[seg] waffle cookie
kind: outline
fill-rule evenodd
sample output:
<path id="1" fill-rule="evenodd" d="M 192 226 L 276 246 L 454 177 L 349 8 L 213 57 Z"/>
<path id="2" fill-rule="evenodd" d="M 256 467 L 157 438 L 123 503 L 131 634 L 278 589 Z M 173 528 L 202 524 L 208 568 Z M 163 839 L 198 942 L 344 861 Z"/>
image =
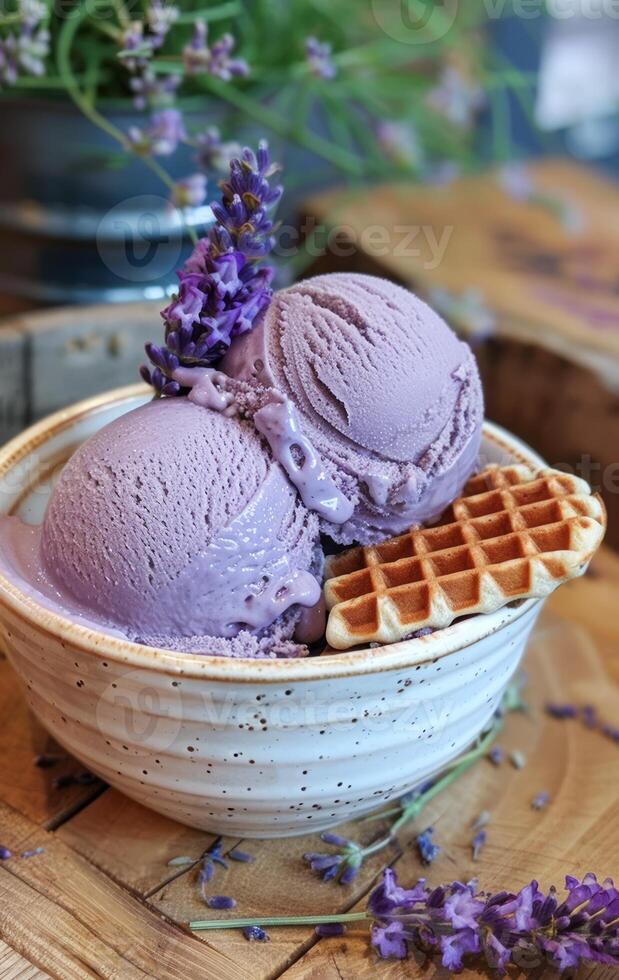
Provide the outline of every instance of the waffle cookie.
<path id="1" fill-rule="evenodd" d="M 395 642 L 424 627 L 442 628 L 464 615 L 493 612 L 512 600 L 545 596 L 566 581 L 583 573 L 604 535 L 606 524 L 605 506 L 584 480 L 550 468 L 536 473 L 523 465 L 492 466 L 470 480 L 436 526 L 415 529 L 375 546 L 352 548 L 328 560 L 324 590 L 328 610 L 327 643 L 334 649 L 343 650 L 359 644 Z"/>

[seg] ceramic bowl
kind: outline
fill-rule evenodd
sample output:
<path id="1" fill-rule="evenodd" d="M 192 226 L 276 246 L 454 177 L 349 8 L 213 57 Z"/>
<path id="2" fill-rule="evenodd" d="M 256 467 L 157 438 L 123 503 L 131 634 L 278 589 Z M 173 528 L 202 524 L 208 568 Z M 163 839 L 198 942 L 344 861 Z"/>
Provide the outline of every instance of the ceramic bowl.
<path id="1" fill-rule="evenodd" d="M 255 661 L 179 654 L 138 645 L 79 626 L 43 608 L 0 575 L 0 637 L 24 685 L 30 707 L 54 737 L 86 767 L 135 800 L 181 822 L 210 831 L 267 838 L 319 831 L 402 795 L 465 750 L 487 724 L 521 658 L 542 602 L 533 599 L 490 615 L 472 617 L 426 637 L 383 646 L 300 660 Z M 144 403 L 150 395 L 144 386 L 133 386 L 82 402 L 48 418 L 24 432 L 0 451 L 0 511 L 19 514 L 25 521 L 40 522 L 56 474 L 76 446 L 112 419 Z M 488 422 L 484 429 L 483 462 L 519 461 L 539 466 L 539 458 L 513 436 Z"/>

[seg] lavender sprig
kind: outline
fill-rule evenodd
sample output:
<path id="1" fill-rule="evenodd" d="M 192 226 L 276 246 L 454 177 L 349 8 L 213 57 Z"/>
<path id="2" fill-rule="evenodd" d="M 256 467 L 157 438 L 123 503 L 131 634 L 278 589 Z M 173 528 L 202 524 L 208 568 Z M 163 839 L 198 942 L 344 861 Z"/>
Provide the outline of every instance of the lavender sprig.
<path id="1" fill-rule="evenodd" d="M 203 20 L 196 20 L 194 30 L 190 43 L 183 48 L 183 63 L 185 72 L 188 76 L 200 74 L 208 74 L 223 81 L 228 81 L 237 76 L 248 76 L 250 67 L 244 59 L 230 57 L 236 43 L 235 39 L 230 33 L 226 33 L 211 46 L 208 45 L 208 26 Z"/>
<path id="2" fill-rule="evenodd" d="M 486 756 L 492 744 L 502 729 L 506 712 L 523 710 L 524 706 L 520 696 L 521 686 L 517 680 L 507 688 L 500 706 L 489 728 L 469 751 L 452 762 L 442 773 L 401 798 L 397 806 L 372 815 L 364 821 L 394 819 L 385 835 L 366 847 L 332 833 L 321 833 L 321 840 L 337 849 L 331 852 L 312 852 L 304 854 L 304 859 L 311 869 L 320 874 L 324 881 L 336 880 L 341 884 L 347 884 L 356 877 L 364 861 L 369 857 L 397 842 L 397 836 L 403 827 L 415 821 L 429 802 L 447 788 L 480 759 Z M 416 839 L 424 838 L 422 844 L 418 844 L 423 857 L 425 853 L 436 857 L 439 849 L 431 842 L 427 831 Z"/>
<path id="3" fill-rule="evenodd" d="M 261 142 L 256 155 L 249 149 L 243 150 L 241 157 L 231 161 L 229 180 L 222 184 L 222 201 L 211 205 L 217 223 L 197 245 L 179 275 L 179 291 L 162 313 L 165 325 L 165 340 L 162 346 L 147 343 L 146 352 L 153 367 L 142 365 L 141 375 L 160 395 L 172 397 L 183 393 L 183 388 L 173 376 L 178 367 L 207 367 L 217 362 L 230 346 L 233 338 L 249 331 L 270 301 L 273 270 L 269 267 L 256 268 L 273 247 L 272 224 L 269 213 L 281 197 L 281 186 L 272 187 L 269 180 L 277 168 L 270 164 L 267 145 Z"/>
<path id="4" fill-rule="evenodd" d="M 515 894 L 503 891 L 494 894 L 478 891 L 474 880 L 466 884 L 456 881 L 430 890 L 422 878 L 410 889 L 400 887 L 394 870 L 389 868 L 383 871 L 383 880 L 370 894 L 366 911 L 320 916 L 265 917 L 250 919 L 191 921 L 188 926 L 195 931 L 226 929 L 261 930 L 265 926 L 340 926 L 353 922 L 370 922 L 370 943 L 382 958 L 406 959 L 413 950 L 440 955 L 442 966 L 451 972 L 460 972 L 468 958 L 483 956 L 490 967 L 503 976 L 510 963 L 524 970 L 537 968 L 545 963 L 560 971 L 588 962 L 619 966 L 619 891 L 609 877 L 600 884 L 594 874 L 586 874 L 581 881 L 569 875 L 565 880 L 566 897 L 560 902 L 554 885 L 544 894 L 535 879 Z"/>

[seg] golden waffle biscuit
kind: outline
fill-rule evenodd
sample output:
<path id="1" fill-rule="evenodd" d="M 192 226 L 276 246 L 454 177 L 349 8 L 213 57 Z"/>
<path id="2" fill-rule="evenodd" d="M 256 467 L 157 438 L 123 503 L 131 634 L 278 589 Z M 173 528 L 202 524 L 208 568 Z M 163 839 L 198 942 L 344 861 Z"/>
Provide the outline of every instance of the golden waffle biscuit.
<path id="1" fill-rule="evenodd" d="M 464 615 L 493 612 L 512 600 L 545 596 L 565 581 L 583 573 L 605 534 L 606 515 L 603 503 L 583 479 L 551 469 L 535 473 L 525 466 L 493 466 L 471 479 L 435 527 L 417 528 L 375 546 L 351 549 L 327 560 L 325 591 L 328 613 L 327 643 L 337 650 L 371 642 L 391 643 L 425 627 L 443 628 Z"/>

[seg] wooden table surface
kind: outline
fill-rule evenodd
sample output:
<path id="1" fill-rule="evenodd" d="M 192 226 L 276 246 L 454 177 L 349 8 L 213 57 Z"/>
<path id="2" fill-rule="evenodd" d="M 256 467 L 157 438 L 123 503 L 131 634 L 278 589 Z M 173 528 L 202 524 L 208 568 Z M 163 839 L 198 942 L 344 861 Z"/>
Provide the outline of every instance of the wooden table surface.
<path id="1" fill-rule="evenodd" d="M 189 919 L 215 915 L 198 898 L 194 872 L 170 867 L 168 861 L 178 855 L 200 856 L 214 838 L 156 815 L 100 784 L 53 788 L 59 776 L 80 771 L 79 764 L 67 758 L 48 770 L 33 766 L 36 754 L 55 751 L 49 737 L 28 712 L 9 662 L 0 658 L 0 842 L 17 856 L 0 863 L 0 978 L 163 978 L 223 980 L 260 980 L 282 976 L 287 980 L 388 980 L 445 975 L 436 965 L 378 961 L 368 948 L 365 931 L 356 926 L 340 939 L 317 940 L 310 928 L 271 929 L 269 944 L 248 943 L 237 931 L 192 935 L 185 926 Z M 556 721 L 542 710 L 548 699 L 595 705 L 603 717 L 616 726 L 619 718 L 619 665 L 617 603 L 619 557 L 605 549 L 596 558 L 587 577 L 564 587 L 549 600 L 527 654 L 529 714 L 510 715 L 500 742 L 507 752 L 518 748 L 528 761 L 521 771 L 504 762 L 499 768 L 484 760 L 426 809 L 421 818 L 422 829 L 432 823 L 443 852 L 426 873 L 430 883 L 477 876 L 482 888 L 518 888 L 536 876 L 543 886 L 562 884 L 565 873 L 619 876 L 619 744 L 576 721 Z M 301 855 L 318 844 L 316 837 L 245 843 L 256 860 L 217 871 L 217 891 L 235 896 L 240 915 L 336 912 L 359 906 L 384 864 L 396 862 L 401 880 L 407 885 L 424 873 L 412 843 L 419 826 L 401 833 L 401 853 L 386 852 L 367 865 L 351 887 L 322 883 L 302 864 Z M 471 823 L 484 808 L 491 812 L 487 844 L 476 864 L 471 861 Z M 341 832 L 370 839 L 382 829 L 376 824 L 349 825 Z M 611 978 L 617 971 L 604 967 L 582 969 L 578 977 Z M 531 807 L 531 799 L 542 789 L 550 792 L 551 804 L 540 812 Z M 20 857 L 21 851 L 44 847 L 33 857 Z M 226 850 L 239 842 L 226 838 Z M 469 969 L 466 976 L 485 976 Z"/>

